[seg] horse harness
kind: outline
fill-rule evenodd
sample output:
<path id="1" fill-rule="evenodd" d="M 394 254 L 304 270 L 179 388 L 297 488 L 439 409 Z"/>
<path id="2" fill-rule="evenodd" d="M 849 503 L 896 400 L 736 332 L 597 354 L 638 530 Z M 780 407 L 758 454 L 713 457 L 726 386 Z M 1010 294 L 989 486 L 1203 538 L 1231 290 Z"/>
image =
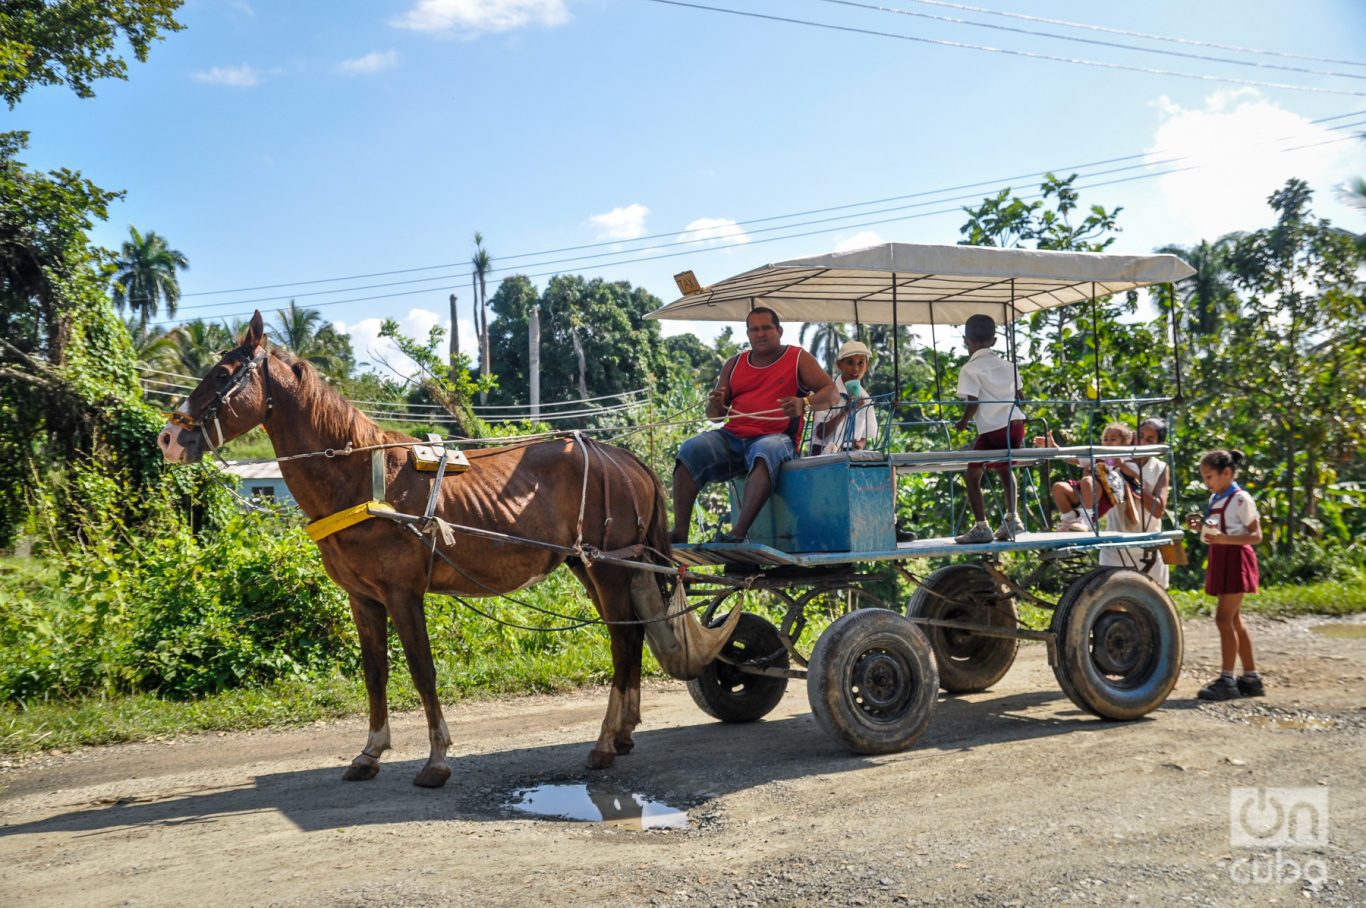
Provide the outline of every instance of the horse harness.
<path id="1" fill-rule="evenodd" d="M 272 385 L 269 372 L 269 353 L 263 344 L 254 355 L 249 356 L 238 347 L 225 355 L 225 360 L 243 364 L 215 394 L 214 398 L 198 417 L 178 410 L 168 415 L 170 422 L 187 431 L 199 431 L 216 456 L 224 438 L 219 417 L 220 411 L 246 384 L 251 375 L 259 366 L 262 372 L 265 401 L 264 413 L 258 424 L 262 424 L 269 419 L 273 411 Z M 216 445 L 205 427 L 210 421 L 217 432 L 218 440 Z"/>

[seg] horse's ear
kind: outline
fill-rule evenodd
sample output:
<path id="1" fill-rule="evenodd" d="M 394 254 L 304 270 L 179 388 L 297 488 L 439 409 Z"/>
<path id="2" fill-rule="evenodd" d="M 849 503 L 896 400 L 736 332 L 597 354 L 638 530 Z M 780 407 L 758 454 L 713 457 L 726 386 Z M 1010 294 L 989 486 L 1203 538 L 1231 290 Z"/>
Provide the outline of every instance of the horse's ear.
<path id="1" fill-rule="evenodd" d="M 261 345 L 264 339 L 264 325 L 260 310 L 256 310 L 242 339 L 241 346 L 244 350 L 253 351 Z"/>

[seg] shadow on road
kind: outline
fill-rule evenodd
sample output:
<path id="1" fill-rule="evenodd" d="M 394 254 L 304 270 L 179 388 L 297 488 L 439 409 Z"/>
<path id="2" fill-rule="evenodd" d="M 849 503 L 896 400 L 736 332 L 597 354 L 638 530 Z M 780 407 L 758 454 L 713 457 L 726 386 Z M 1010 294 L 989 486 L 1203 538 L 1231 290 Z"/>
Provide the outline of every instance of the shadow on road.
<path id="1" fill-rule="evenodd" d="M 519 748 L 483 753 L 461 752 L 461 746 L 479 742 L 459 739 L 451 756 L 452 778 L 443 790 L 416 789 L 411 782 L 424 760 L 387 761 L 377 779 L 362 783 L 343 783 L 342 766 L 257 775 L 238 787 L 181 789 L 94 803 L 45 819 L 0 827 L 0 837 L 53 832 L 99 835 L 133 827 L 211 823 L 227 817 L 263 812 L 278 813 L 304 832 L 366 825 L 450 820 L 505 821 L 512 815 L 505 805 L 514 790 L 551 783 L 587 783 L 590 794 L 610 797 L 636 791 L 688 809 L 716 797 L 775 781 L 819 775 L 834 776 L 890 761 L 905 764 L 908 771 L 931 764 L 939 754 L 1071 733 L 1110 733 L 1128 724 L 1101 721 L 1068 705 L 1042 716 L 1036 711 L 1065 697 L 1058 691 L 967 698 L 941 697 L 929 729 L 909 752 L 867 758 L 848 753 L 818 728 L 809 713 L 742 725 L 703 722 L 687 727 L 637 731 L 635 751 L 604 772 L 590 773 L 582 767 L 591 742 Z"/>

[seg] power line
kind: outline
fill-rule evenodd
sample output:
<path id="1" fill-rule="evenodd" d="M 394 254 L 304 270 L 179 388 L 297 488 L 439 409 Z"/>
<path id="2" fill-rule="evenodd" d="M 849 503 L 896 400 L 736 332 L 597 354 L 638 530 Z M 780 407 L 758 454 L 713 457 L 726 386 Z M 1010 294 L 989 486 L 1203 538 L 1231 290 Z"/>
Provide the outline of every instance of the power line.
<path id="1" fill-rule="evenodd" d="M 873 11 L 890 13 L 948 23 L 1033 36 L 1160 55 L 1258 68 L 1272 69 L 1316 75 L 1356 79 L 1366 79 L 1366 74 L 1344 73 L 1335 71 L 1214 56 L 1204 54 L 1146 47 L 1113 41 L 1086 38 L 1024 28 L 975 21 L 849 0 L 819 0 L 826 3 Z"/>
<path id="2" fill-rule="evenodd" d="M 939 0 L 909 0 L 916 3 L 959 10 L 1080 29 L 1194 46 L 1208 47 L 1245 53 L 1344 65 L 1366 66 L 1366 62 L 1331 58 L 1297 53 L 1247 47 L 1172 36 L 1168 36 L 1065 20 L 990 9 Z"/>
<path id="3" fill-rule="evenodd" d="M 1051 173 L 1079 170 L 1143 158 L 1164 152 L 1158 150 L 1127 155 L 1079 164 L 1073 164 L 975 182 L 864 201 L 734 221 L 735 226 L 744 226 L 870 206 L 986 186 L 997 186 L 1017 180 L 1035 178 Z M 225 290 L 186 292 L 181 297 L 215 295 L 327 283 L 336 283 L 373 277 L 413 273 L 458 266 L 462 263 L 449 263 L 327 278 L 323 278 Z M 507 261 L 611 246 L 617 248 L 616 254 L 622 254 L 623 241 L 613 240 L 498 256 L 497 261 Z M 371 286 L 381 287 L 440 280 L 463 280 L 472 276 L 471 271 L 405 282 L 396 282 Z M 628 243 L 642 243 L 683 234 L 683 228 L 632 238 Z M 1366 108 L 1355 111 L 1306 121 L 1314 125 L 1342 119 L 1366 115 Z M 204 308 L 244 304 L 245 300 L 181 308 L 179 309 Z M 333 288 L 322 293 L 347 292 L 365 287 Z M 262 301 L 288 299 L 290 293 L 276 297 L 266 297 Z M 1329 127 L 1333 129 L 1354 128 L 1363 124 Z M 707 242 L 703 240 L 672 244 Z M 552 262 L 534 263 L 538 267 Z M 581 259 L 568 259 L 563 261 L 577 261 Z"/>
<path id="4" fill-rule="evenodd" d="M 1314 93 L 1366 97 L 1366 92 L 1242 79 L 1084 59 L 1063 57 L 1029 51 L 1017 50 L 882 31 L 706 5 L 678 0 L 646 0 L 650 2 L 680 7 L 856 34 L 890 38 L 937 46 L 976 50 L 1040 60 L 1159 75 L 1246 86 L 1302 91 Z"/>
<path id="5" fill-rule="evenodd" d="M 640 398 L 648 389 L 642 388 L 636 390 L 585 398 L 539 404 L 538 409 L 578 406 L 605 400 L 617 400 L 618 404 L 567 411 L 552 410 L 537 414 L 537 418 L 544 419 L 611 413 L 637 408 L 650 403 Z M 412 412 L 421 409 L 439 410 L 449 414 L 442 405 L 392 401 L 348 399 L 349 403 L 371 416 L 381 415 L 388 418 L 407 413 L 424 418 L 439 415 Z M 175 396 L 173 391 L 188 392 L 195 390 L 198 380 L 190 376 L 156 369 L 141 362 L 138 366 L 145 373 L 181 379 L 188 384 L 147 377 L 141 379 L 144 388 L 170 396 Z M 471 406 L 472 413 L 488 422 L 524 421 L 533 417 L 529 404 Z M 520 411 L 513 413 L 483 414 L 493 410 Z"/>
<path id="6" fill-rule="evenodd" d="M 842 230 L 862 228 L 963 211 L 960 206 L 953 207 L 829 227 L 752 240 L 747 245 L 754 245 L 827 234 Z M 414 290 L 333 300 L 312 304 L 314 309 L 353 303 L 395 299 L 402 297 L 433 292 L 431 287 Z M 728 247 L 706 247 L 675 252 L 621 259 L 617 261 L 601 263 L 597 267 L 606 268 L 709 252 Z M 1147 173 L 1121 179 L 1078 185 L 1076 189 L 1089 189 L 1146 179 L 1202 168 L 1207 165 L 1198 164 Z M 1281 149 L 1285 152 L 1356 140 L 1358 136 L 1344 136 L 1338 138 Z M 529 278 L 552 276 L 563 273 L 562 268 L 549 271 L 514 275 Z M 209 318 L 244 318 L 250 316 L 250 312 L 217 313 Z M 1167 161 L 1155 162 L 1141 166 L 1151 166 L 1188 159 L 1189 156 L 1181 156 Z M 191 318 L 170 321 L 165 324 L 177 325 L 197 320 Z M 1023 199 L 1041 198 L 1041 192 L 1019 196 Z M 948 202 L 954 199 L 937 199 L 921 204 L 938 204 Z M 922 205 L 914 205 L 900 207 L 894 211 Z M 500 278 L 494 281 L 495 286 L 507 278 Z M 784 225 L 780 230 L 801 225 Z M 1101 174 L 1084 174 L 1087 178 Z M 1113 172 L 1129 168 L 1116 168 Z"/>
<path id="7" fill-rule="evenodd" d="M 932 200 L 887 208 L 862 211 L 811 220 L 789 223 L 748 231 L 747 236 L 848 219 L 949 202 L 966 201 L 978 198 L 978 192 L 966 195 Z M 613 258 L 639 251 L 689 246 L 712 242 L 717 238 L 709 238 L 694 240 L 682 240 L 638 246 L 626 250 L 619 249 L 612 252 L 533 262 L 525 267 L 540 267 L 565 264 L 582 264 L 605 258 Z M 469 274 L 442 276 L 301 293 L 288 295 L 292 298 L 323 296 L 337 293 L 402 286 L 442 279 L 451 280 L 465 278 Z M 275 296 L 180 307 L 181 310 L 266 303 L 286 298 Z M 1165 161 L 1152 161 L 1091 173 L 1086 176 L 1096 176 L 1171 163 L 1182 158 L 1173 158 Z M 936 195 L 949 190 L 934 190 L 905 197 Z M 788 215 L 754 220 L 748 223 L 789 218 L 798 215 Z M 412 292 L 418 293 L 434 292 L 437 288 L 426 287 Z M 836 208 L 861 207 L 876 203 L 866 202 Z M 981 182 L 977 186 L 996 185 L 1000 183 Z M 1141 158 L 1147 155 L 1134 155 Z"/>

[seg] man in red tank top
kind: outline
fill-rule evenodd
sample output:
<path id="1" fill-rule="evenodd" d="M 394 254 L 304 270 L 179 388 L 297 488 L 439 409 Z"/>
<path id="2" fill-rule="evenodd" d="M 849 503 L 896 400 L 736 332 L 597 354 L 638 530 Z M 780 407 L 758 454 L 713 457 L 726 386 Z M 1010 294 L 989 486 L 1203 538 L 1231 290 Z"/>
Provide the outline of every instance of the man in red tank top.
<path id="1" fill-rule="evenodd" d="M 672 541 L 687 542 L 688 525 L 697 495 L 707 482 L 723 481 L 739 475 L 748 476 L 740 514 L 730 533 L 722 533 L 722 541 L 743 541 L 752 523 L 769 496 L 780 465 L 795 455 L 795 444 L 801 433 L 805 410 L 830 408 L 839 397 L 832 379 L 810 354 L 798 347 L 783 346 L 780 318 L 772 309 L 757 306 L 745 318 L 750 350 L 729 359 L 723 366 L 716 387 L 710 392 L 705 413 L 711 420 L 727 419 L 725 427 L 689 438 L 679 449 L 673 480 L 674 523 Z"/>

